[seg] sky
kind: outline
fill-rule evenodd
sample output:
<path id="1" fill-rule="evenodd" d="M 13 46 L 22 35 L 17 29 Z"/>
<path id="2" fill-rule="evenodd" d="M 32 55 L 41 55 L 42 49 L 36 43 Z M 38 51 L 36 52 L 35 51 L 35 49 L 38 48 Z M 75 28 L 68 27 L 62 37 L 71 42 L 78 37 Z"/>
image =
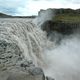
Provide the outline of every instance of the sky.
<path id="1" fill-rule="evenodd" d="M 56 8 L 69 8 L 76 9 L 80 8 L 80 0 L 0 0 L 0 12 L 6 13 L 11 15 L 22 16 L 27 16 L 25 15 L 29 16 L 32 15 L 36 15 L 39 13 L 37 12 L 41 10 L 40 9 Z"/>

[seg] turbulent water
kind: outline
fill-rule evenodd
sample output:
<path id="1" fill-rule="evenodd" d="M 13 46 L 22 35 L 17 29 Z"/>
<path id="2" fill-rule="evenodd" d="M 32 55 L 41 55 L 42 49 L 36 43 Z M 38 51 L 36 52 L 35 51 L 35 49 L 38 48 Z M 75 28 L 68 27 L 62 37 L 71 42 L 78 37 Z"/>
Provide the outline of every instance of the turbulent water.
<path id="1" fill-rule="evenodd" d="M 42 67 L 46 75 L 50 76 L 54 78 L 56 79 L 54 80 L 80 80 L 80 38 L 79 33 L 75 34 L 75 33 L 69 36 L 64 37 L 59 43 L 59 44 L 55 41 L 59 38 L 55 38 L 60 36 L 58 34 L 54 37 L 53 35 L 53 39 L 52 43 L 48 38 L 47 40 L 46 33 L 44 32 L 38 27 L 34 24 L 33 24 L 31 20 L 23 19 L 7 19 L 3 18 L 5 19 L 0 19 L 0 41 L 5 41 L 7 43 L 14 43 L 19 47 L 20 51 L 26 59 L 30 60 L 34 60 L 33 61 L 36 66 L 38 65 Z M 7 48 L 9 54 L 9 49 L 12 49 L 10 48 L 11 47 Z M 15 49 L 17 48 L 12 48 Z M 1 53 L 0 55 L 2 55 Z M 13 51 L 14 53 L 14 50 Z M 43 64 L 45 65 L 42 65 Z"/>
<path id="2" fill-rule="evenodd" d="M 41 56 L 42 52 L 42 51 L 44 47 L 44 42 L 46 38 L 45 39 L 44 33 L 31 22 L 31 20 L 27 19 L 29 20 L 25 19 L 16 19 L 18 18 L 14 19 L 16 18 L 12 19 L 7 19 L 3 18 L 5 19 L 0 19 L 0 41 L 4 41 L 8 43 L 13 43 L 17 45 L 20 49 L 20 50 L 25 58 L 29 60 L 33 60 L 34 64 L 37 65 L 40 63 L 40 65 L 43 61 L 42 62 L 43 58 L 42 60 L 42 54 Z M 6 52 L 9 52 L 9 50 L 7 49 L 8 51 Z"/>

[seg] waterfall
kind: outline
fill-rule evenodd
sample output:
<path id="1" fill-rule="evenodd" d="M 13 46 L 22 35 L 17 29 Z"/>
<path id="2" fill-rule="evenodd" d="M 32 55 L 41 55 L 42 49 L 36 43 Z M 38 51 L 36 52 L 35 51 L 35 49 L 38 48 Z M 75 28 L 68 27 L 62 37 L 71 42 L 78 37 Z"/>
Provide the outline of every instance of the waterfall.
<path id="1" fill-rule="evenodd" d="M 5 40 L 5 41 L 10 43 L 14 43 L 19 46 L 20 50 L 25 58 L 29 60 L 32 60 L 37 67 L 38 65 L 43 63 L 43 56 L 42 52 L 44 48 L 46 39 L 45 34 L 43 31 L 36 26 L 35 27 L 35 23 L 34 25 L 31 20 L 29 21 L 28 21 L 25 19 L 1 19 L 0 22 L 1 26 L 0 24 L 0 40 Z"/>

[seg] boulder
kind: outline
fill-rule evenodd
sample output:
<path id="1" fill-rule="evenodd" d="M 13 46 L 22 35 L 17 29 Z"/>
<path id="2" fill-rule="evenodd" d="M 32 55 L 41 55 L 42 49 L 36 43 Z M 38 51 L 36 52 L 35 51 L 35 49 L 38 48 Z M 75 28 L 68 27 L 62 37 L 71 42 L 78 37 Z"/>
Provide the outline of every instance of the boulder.
<path id="1" fill-rule="evenodd" d="M 56 80 L 50 77 L 46 76 L 46 80 Z"/>
<path id="2" fill-rule="evenodd" d="M 43 69 L 37 68 L 33 68 L 28 71 L 30 72 L 17 71 L 10 72 L 9 77 L 8 76 L 7 80 L 45 80 L 44 74 L 42 70 Z"/>

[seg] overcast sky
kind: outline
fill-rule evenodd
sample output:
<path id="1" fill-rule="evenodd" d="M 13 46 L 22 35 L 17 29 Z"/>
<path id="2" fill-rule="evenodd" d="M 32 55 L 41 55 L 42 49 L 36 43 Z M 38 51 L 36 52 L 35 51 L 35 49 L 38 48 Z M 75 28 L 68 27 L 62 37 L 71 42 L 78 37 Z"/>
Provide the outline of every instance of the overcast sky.
<path id="1" fill-rule="evenodd" d="M 40 9 L 55 8 L 71 8 L 75 9 L 80 8 L 80 0 L 0 0 L 0 12 L 9 13 L 7 14 L 16 15 L 24 15 L 22 16 L 29 15 L 36 15 Z"/>

